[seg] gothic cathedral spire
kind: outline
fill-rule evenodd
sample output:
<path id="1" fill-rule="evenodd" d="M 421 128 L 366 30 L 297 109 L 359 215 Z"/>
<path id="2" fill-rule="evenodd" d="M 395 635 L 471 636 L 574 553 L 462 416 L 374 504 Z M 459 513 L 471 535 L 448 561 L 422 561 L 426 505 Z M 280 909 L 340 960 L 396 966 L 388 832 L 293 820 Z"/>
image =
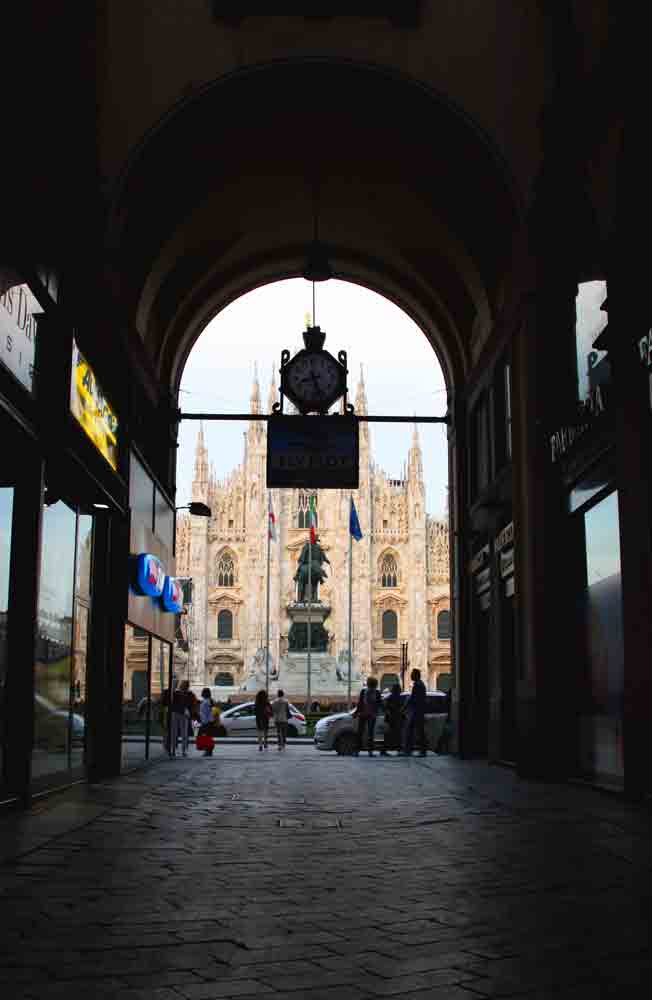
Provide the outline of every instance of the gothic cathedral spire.
<path id="1" fill-rule="evenodd" d="M 200 421 L 200 428 L 196 443 L 195 458 L 194 477 L 192 487 L 192 496 L 194 500 L 205 500 L 208 488 L 209 473 L 208 460 L 208 452 L 205 443 L 204 437 L 203 422 Z"/>

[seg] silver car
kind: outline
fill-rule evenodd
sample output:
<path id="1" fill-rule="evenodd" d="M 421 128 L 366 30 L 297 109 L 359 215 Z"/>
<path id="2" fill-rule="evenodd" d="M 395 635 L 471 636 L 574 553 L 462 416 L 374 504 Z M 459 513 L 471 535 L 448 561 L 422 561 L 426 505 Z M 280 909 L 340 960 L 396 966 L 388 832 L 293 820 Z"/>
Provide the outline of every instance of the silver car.
<path id="1" fill-rule="evenodd" d="M 351 711 L 332 715 L 320 720 L 315 727 L 315 745 L 318 750 L 335 751 L 341 755 L 352 755 L 358 752 L 360 748 L 358 737 L 358 721 Z M 427 692 L 425 723 L 426 742 L 429 748 L 434 749 L 443 729 L 447 712 L 447 695 L 440 691 Z M 385 723 L 384 713 L 381 708 L 377 719 L 375 731 L 375 745 L 382 745 L 384 739 Z M 409 693 L 401 693 L 402 707 L 406 706 L 409 697 Z M 383 695 L 383 704 L 387 696 Z"/>
<path id="2" fill-rule="evenodd" d="M 250 701 L 230 708 L 222 712 L 220 718 L 220 725 L 224 726 L 226 736 L 247 736 L 255 735 L 256 730 L 255 709 L 254 701 Z M 288 738 L 305 737 L 307 730 L 305 717 L 295 706 L 289 703 L 291 717 L 288 726 Z M 275 731 L 275 723 L 273 717 L 270 721 L 270 732 Z"/>

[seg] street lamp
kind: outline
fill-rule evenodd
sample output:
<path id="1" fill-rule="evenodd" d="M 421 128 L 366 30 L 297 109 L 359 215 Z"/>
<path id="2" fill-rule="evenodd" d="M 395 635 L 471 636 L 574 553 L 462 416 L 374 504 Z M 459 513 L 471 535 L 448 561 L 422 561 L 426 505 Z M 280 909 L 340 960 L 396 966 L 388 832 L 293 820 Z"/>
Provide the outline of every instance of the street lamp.
<path id="1" fill-rule="evenodd" d="M 202 502 L 196 501 L 175 508 L 176 511 L 184 509 L 188 509 L 193 516 L 208 517 L 212 516 L 211 508 Z"/>

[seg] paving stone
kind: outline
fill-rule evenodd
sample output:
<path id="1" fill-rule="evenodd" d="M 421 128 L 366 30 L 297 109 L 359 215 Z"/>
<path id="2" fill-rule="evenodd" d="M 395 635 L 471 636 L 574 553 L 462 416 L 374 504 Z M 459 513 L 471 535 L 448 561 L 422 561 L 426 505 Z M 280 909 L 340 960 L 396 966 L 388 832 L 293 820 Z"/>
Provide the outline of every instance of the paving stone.
<path id="1" fill-rule="evenodd" d="M 324 756 L 305 746 L 260 762 L 253 747 L 228 747 L 220 757 L 170 761 L 102 785 L 77 787 L 28 814 L 0 817 L 0 899 L 12 921 L 0 944 L 0 995 L 8 1000 L 44 1000 L 75 996 L 96 1000 L 201 1000 L 277 996 L 316 1000 L 367 1000 L 372 997 L 448 1000 L 512 997 L 533 1000 L 630 1000 L 649 995 L 652 967 L 649 927 L 652 893 L 652 822 L 649 811 L 580 787 L 529 783 L 485 763 L 436 758 L 389 767 L 378 761 Z"/>

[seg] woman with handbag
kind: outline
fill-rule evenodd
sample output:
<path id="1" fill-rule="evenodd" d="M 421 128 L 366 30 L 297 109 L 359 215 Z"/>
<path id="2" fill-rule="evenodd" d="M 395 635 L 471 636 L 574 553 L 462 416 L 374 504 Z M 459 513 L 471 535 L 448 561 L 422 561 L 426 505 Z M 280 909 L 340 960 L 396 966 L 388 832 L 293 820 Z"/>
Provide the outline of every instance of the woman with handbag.
<path id="1" fill-rule="evenodd" d="M 270 719 L 273 713 L 266 690 L 262 689 L 257 693 L 255 700 L 255 710 L 256 726 L 258 741 L 258 748 L 260 752 L 268 749 L 268 735 Z"/>

